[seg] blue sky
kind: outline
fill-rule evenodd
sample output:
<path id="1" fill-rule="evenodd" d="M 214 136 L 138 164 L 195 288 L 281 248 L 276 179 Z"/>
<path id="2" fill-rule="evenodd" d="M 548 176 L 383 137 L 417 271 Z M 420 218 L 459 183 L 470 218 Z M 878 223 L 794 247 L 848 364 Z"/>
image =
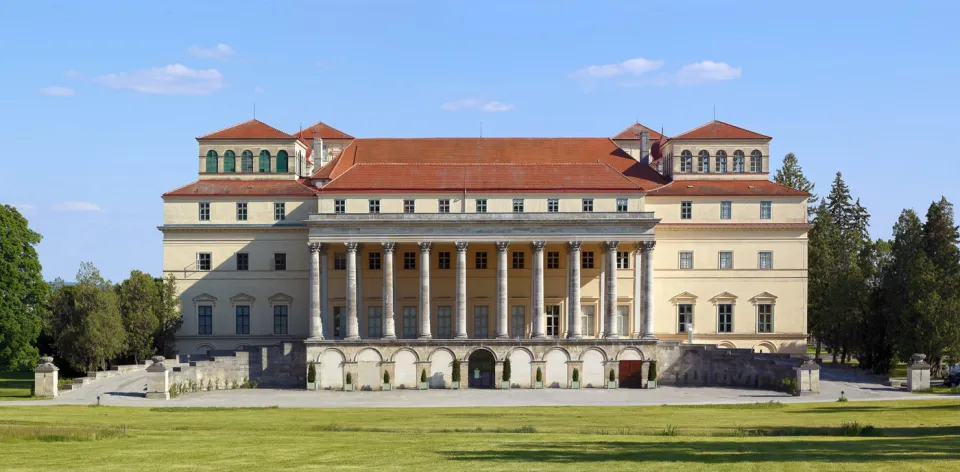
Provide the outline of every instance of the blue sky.
<path id="1" fill-rule="evenodd" d="M 320 120 L 356 136 L 476 136 L 482 124 L 484 136 L 611 136 L 636 120 L 675 135 L 716 118 L 771 136 L 772 166 L 787 152 L 795 152 L 822 196 L 838 169 L 872 214 L 872 235 L 886 238 L 902 207 L 924 210 L 942 195 L 960 204 L 954 138 L 960 128 L 960 4 L 953 2 L 630 2 L 437 2 L 344 0 L 323 2 L 4 2 L 0 9 L 5 24 L 0 30 L 0 109 L 6 111 L 0 135 L 5 147 L 0 174 L 0 202 L 18 205 L 45 239 L 39 247 L 45 277 L 72 279 L 81 261 L 93 261 L 109 279 L 121 280 L 134 268 L 159 274 L 162 266 L 161 193 L 196 179 L 196 137 L 252 117 L 254 101 L 258 118 L 288 132 Z"/>

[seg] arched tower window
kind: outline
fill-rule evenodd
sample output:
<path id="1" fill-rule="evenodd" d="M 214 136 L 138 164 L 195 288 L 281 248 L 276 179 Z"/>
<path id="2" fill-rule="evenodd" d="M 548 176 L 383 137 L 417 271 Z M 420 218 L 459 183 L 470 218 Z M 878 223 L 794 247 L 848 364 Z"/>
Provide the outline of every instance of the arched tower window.
<path id="1" fill-rule="evenodd" d="M 715 159 L 716 159 L 715 169 L 717 173 L 727 173 L 727 155 L 725 151 L 719 150 L 721 151 L 717 151 Z"/>
<path id="2" fill-rule="evenodd" d="M 680 163 L 680 172 L 692 172 L 692 154 L 689 150 L 685 150 L 681 152 Z"/>
<path id="3" fill-rule="evenodd" d="M 733 164 L 733 172 L 737 173 L 741 173 L 745 172 L 745 159 L 743 151 L 739 150 L 734 151 Z"/>
<path id="4" fill-rule="evenodd" d="M 284 173 L 288 172 L 288 155 L 286 151 L 282 150 L 277 153 L 277 160 L 276 167 L 278 173 Z"/>
<path id="5" fill-rule="evenodd" d="M 758 173 L 762 172 L 762 155 L 761 151 L 757 150 L 752 150 L 750 158 L 750 168 L 752 173 Z"/>
<path id="6" fill-rule="evenodd" d="M 267 150 L 262 150 L 259 155 L 259 172 L 265 173 L 269 173 L 271 170 L 270 158 L 270 154 Z"/>
<path id="7" fill-rule="evenodd" d="M 224 159 L 224 172 L 232 173 L 236 172 L 236 168 L 235 153 L 229 150 L 225 152 Z"/>
<path id="8" fill-rule="evenodd" d="M 241 172 L 248 173 L 253 173 L 253 161 L 254 161 L 252 152 L 248 150 L 242 151 L 241 164 Z"/>
<path id="9" fill-rule="evenodd" d="M 205 173 L 218 173 L 218 156 L 217 152 L 213 150 L 209 150 L 206 155 L 205 166 Z"/>
<path id="10" fill-rule="evenodd" d="M 709 173 L 709 152 L 705 150 L 700 150 L 698 157 L 698 173 Z"/>

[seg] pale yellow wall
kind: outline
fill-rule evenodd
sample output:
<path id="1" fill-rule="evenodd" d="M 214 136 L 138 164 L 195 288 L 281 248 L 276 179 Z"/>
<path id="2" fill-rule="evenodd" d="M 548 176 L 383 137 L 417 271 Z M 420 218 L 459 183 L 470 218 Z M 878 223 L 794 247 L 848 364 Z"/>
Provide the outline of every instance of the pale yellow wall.
<path id="1" fill-rule="evenodd" d="M 672 197 L 647 196 L 645 206 L 647 211 L 653 211 L 656 218 L 660 219 L 662 223 L 807 223 L 807 199 L 802 197 Z M 728 201 L 732 203 L 731 220 L 720 220 L 721 201 Z M 687 220 L 681 219 L 681 205 L 682 201 L 692 201 L 692 219 Z M 771 201 L 771 220 L 760 220 L 761 201 Z M 672 185 L 682 185 L 680 182 Z"/>
<path id="2" fill-rule="evenodd" d="M 286 223 L 307 220 L 310 213 L 316 212 L 316 200 L 312 198 L 301 198 L 279 197 L 275 198 L 255 197 L 244 199 L 237 199 L 225 197 L 197 198 L 178 198 L 167 198 L 164 203 L 164 224 L 275 224 L 274 215 L 274 203 L 285 203 Z M 211 207 L 210 221 L 199 221 L 199 202 L 209 202 Z M 236 206 L 237 202 L 247 202 L 247 221 L 236 221 Z"/>
<path id="3" fill-rule="evenodd" d="M 594 198 L 594 212 L 616 212 L 616 199 L 625 197 L 628 201 L 628 211 L 644 211 L 643 198 L 635 195 L 618 195 L 564 194 L 560 195 L 538 194 L 517 194 L 504 196 L 503 194 L 478 194 L 468 193 L 465 201 L 462 193 L 440 194 L 411 194 L 402 196 L 375 194 L 351 194 L 339 195 L 327 193 L 320 197 L 319 207 L 321 213 L 334 213 L 334 199 L 346 199 L 346 213 L 369 213 L 369 199 L 380 199 L 380 213 L 403 213 L 403 199 L 415 199 L 416 213 L 437 213 L 439 206 L 438 199 L 450 199 L 450 213 L 461 212 L 464 201 L 466 202 L 466 213 L 476 212 L 476 199 L 487 199 L 487 213 L 509 213 L 513 211 L 513 198 L 524 198 L 524 213 L 538 213 L 547 212 L 547 199 L 558 198 L 560 212 L 581 212 L 583 198 Z"/>
<path id="4" fill-rule="evenodd" d="M 716 152 L 723 149 L 727 154 L 727 174 L 733 174 L 733 153 L 738 150 L 743 151 L 745 159 L 744 169 L 746 174 L 750 175 L 750 153 L 755 150 L 760 150 L 762 155 L 762 170 L 760 174 L 769 174 L 769 142 L 757 140 L 717 140 L 678 140 L 671 143 L 674 157 L 673 162 L 673 176 L 679 176 L 686 173 L 680 172 L 680 162 L 679 157 L 684 150 L 690 151 L 693 156 L 693 173 L 700 178 L 704 178 L 710 175 L 725 175 L 716 173 Z M 698 173 L 698 155 L 701 150 L 707 150 L 710 154 L 710 172 L 704 174 Z M 753 177 L 759 174 L 753 172 Z"/>

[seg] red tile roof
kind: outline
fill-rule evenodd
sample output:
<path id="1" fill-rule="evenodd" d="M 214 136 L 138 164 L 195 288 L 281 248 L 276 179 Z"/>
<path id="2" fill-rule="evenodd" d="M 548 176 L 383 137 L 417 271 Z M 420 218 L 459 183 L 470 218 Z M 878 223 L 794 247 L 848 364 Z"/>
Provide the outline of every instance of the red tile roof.
<path id="1" fill-rule="evenodd" d="M 617 134 L 613 139 L 621 140 L 640 139 L 640 133 L 645 130 L 649 132 L 649 137 L 651 141 L 660 139 L 661 135 L 662 134 L 637 122 Z"/>
<path id="2" fill-rule="evenodd" d="M 761 139 L 766 140 L 773 139 L 767 136 L 716 120 L 714 120 L 699 127 L 673 137 L 672 140 L 698 139 Z"/>
<path id="3" fill-rule="evenodd" d="M 311 145 L 314 138 L 318 136 L 322 139 L 354 139 L 352 136 L 334 128 L 322 122 L 318 122 L 313 125 L 306 127 L 301 131 L 297 132 L 293 136 L 305 142 L 306 144 Z"/>
<path id="4" fill-rule="evenodd" d="M 294 137 L 255 119 L 254 119 L 249 121 L 232 126 L 198 138 L 198 140 L 227 139 L 294 139 Z"/>
<path id="5" fill-rule="evenodd" d="M 207 180 L 201 180 L 163 194 L 164 197 L 225 196 L 300 196 L 307 197 L 316 195 L 317 191 L 306 184 L 306 179 L 298 180 L 225 180 L 221 181 Z"/>
<path id="6" fill-rule="evenodd" d="M 648 196 L 654 197 L 659 196 L 783 196 L 800 197 L 809 196 L 809 193 L 800 191 L 766 180 L 675 180 L 669 184 L 649 192 Z"/>

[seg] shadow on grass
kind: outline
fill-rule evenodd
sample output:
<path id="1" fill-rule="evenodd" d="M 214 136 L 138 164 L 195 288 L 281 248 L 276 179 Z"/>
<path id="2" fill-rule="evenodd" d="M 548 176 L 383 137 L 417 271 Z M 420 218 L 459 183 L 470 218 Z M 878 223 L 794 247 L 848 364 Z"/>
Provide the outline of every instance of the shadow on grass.
<path id="1" fill-rule="evenodd" d="M 901 403 L 894 406 L 854 405 L 838 403 L 836 406 L 821 406 L 809 409 L 799 410 L 790 410 L 785 412 L 792 414 L 810 414 L 827 413 L 831 414 L 842 413 L 868 413 L 891 412 L 907 410 L 934 410 L 960 414 L 960 403 L 956 403 L 944 400 L 943 404 L 933 405 L 908 406 Z"/>

